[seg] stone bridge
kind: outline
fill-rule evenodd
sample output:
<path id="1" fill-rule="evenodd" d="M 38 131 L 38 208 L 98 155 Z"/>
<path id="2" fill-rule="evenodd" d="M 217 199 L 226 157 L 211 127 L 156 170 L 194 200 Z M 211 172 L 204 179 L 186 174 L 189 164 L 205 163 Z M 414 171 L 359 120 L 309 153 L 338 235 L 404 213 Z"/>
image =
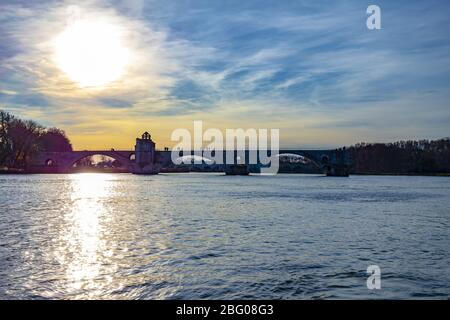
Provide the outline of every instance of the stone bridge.
<path id="1" fill-rule="evenodd" d="M 121 167 L 132 173 L 135 165 L 135 151 L 133 150 L 126 151 L 104 150 L 91 150 L 89 151 L 52 152 L 39 152 L 32 158 L 29 164 L 28 172 L 33 173 L 67 173 L 71 171 L 75 163 L 80 160 L 87 157 L 97 155 L 101 155 L 113 158 L 114 159 L 121 163 Z"/>
<path id="2" fill-rule="evenodd" d="M 272 155 L 270 149 L 262 153 L 270 157 L 296 155 L 300 156 L 308 160 L 321 171 L 326 174 L 332 176 L 348 176 L 351 160 L 350 155 L 345 148 L 340 149 L 319 150 L 287 149 L 281 149 Z M 222 159 L 227 159 L 227 153 L 231 153 L 231 156 L 234 160 L 235 164 L 246 164 L 252 172 L 259 172 L 261 167 L 265 167 L 261 163 L 258 151 L 243 150 L 241 151 L 221 151 L 212 152 L 214 157 L 218 152 L 223 152 Z M 167 167 L 174 166 L 171 159 L 171 151 L 157 151 L 157 158 L 163 168 Z M 201 151 L 186 151 L 178 155 L 182 156 L 190 155 L 197 159 L 202 158 L 206 161 L 210 160 L 209 156 L 205 156 Z M 250 160 L 250 152 L 257 156 L 256 157 L 256 163 L 252 163 Z"/>
<path id="3" fill-rule="evenodd" d="M 135 173 L 138 165 L 135 158 L 137 153 L 133 150 L 91 150 L 87 151 L 55 152 L 41 152 L 37 154 L 32 158 L 28 168 L 28 172 L 33 173 L 70 173 L 77 161 L 90 156 L 99 155 L 110 157 L 118 161 L 121 165 L 121 169 L 126 172 Z M 283 149 L 272 155 L 268 151 L 267 156 L 299 155 L 309 160 L 321 171 L 329 175 L 348 175 L 348 170 L 350 161 L 349 155 L 344 149 L 328 150 L 310 150 L 288 149 Z M 234 163 L 247 164 L 252 172 L 259 172 L 262 166 L 258 154 L 257 163 L 250 163 L 250 151 L 247 150 L 242 152 L 236 151 L 231 151 Z M 171 151 L 162 151 L 154 150 L 154 161 L 158 166 L 158 168 L 173 168 L 178 165 L 172 162 Z M 202 152 L 191 151 L 179 154 L 184 156 L 189 155 L 198 155 L 203 156 Z M 225 161 L 227 151 L 215 151 L 223 153 L 223 158 Z M 210 160 L 206 156 L 204 160 Z M 194 166 L 199 163 L 193 163 Z M 206 163 L 200 163 L 202 166 Z"/>
<path id="4" fill-rule="evenodd" d="M 210 152 L 206 150 L 193 150 L 181 152 L 167 150 L 163 151 L 157 151 L 149 133 L 145 132 L 141 138 L 136 138 L 135 150 L 127 150 L 117 151 L 113 149 L 107 150 L 99 150 L 59 152 L 39 152 L 30 159 L 27 171 L 31 173 L 68 173 L 72 171 L 75 163 L 84 158 L 96 155 L 101 155 L 113 158 L 120 164 L 121 171 L 129 172 L 137 174 L 157 174 L 161 168 L 174 168 L 179 164 L 172 162 L 172 153 L 176 152 L 175 157 L 192 157 L 196 160 L 200 159 L 199 163 L 194 161 L 188 163 L 194 165 L 214 165 L 228 173 L 232 167 L 242 172 L 260 172 L 265 166 L 260 156 L 273 157 L 285 155 L 297 155 L 307 159 L 327 175 L 338 176 L 348 176 L 350 161 L 349 154 L 345 149 L 323 150 L 312 150 L 284 149 L 276 151 L 276 154 L 271 154 L 271 149 L 260 153 L 256 150 L 219 150 Z"/>

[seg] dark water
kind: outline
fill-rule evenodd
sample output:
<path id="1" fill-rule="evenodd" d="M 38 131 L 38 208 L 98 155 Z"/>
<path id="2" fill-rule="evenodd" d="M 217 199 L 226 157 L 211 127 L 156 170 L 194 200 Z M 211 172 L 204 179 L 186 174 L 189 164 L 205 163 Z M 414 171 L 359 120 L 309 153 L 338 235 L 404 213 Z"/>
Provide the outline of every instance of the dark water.
<path id="1" fill-rule="evenodd" d="M 30 175 L 0 176 L 0 298 L 42 298 L 195 299 L 221 299 L 252 298 L 256 299 L 347 298 L 449 298 L 450 291 L 450 179 L 443 177 L 391 177 L 353 176 L 349 178 L 330 178 L 318 176 L 293 175 L 234 177 L 211 174 L 181 174 L 149 176 L 94 174 Z M 381 290 L 368 290 L 366 286 L 366 268 L 374 264 L 381 268 Z"/>

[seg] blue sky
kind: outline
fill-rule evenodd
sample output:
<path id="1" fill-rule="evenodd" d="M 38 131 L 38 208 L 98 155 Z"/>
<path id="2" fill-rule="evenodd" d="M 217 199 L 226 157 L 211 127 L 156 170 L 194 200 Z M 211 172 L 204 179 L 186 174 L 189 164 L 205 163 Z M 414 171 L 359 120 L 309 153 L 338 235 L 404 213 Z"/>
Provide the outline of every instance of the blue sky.
<path id="1" fill-rule="evenodd" d="M 444 1 L 241 1 L 42 1 L 33 5 L 27 1 L 0 1 L 0 107 L 21 116 L 66 129 L 77 147 L 128 146 L 140 130 L 150 128 L 162 144 L 169 144 L 170 132 L 179 127 L 189 127 L 192 120 L 204 120 L 207 126 L 223 128 L 280 128 L 281 144 L 286 147 L 318 147 L 346 145 L 361 141 L 387 141 L 412 138 L 435 138 L 449 136 L 450 120 L 450 27 L 448 23 L 450 4 Z M 67 23 L 67 16 L 74 5 L 86 19 L 108 19 L 126 30 L 127 45 L 137 58 L 122 80 L 113 87 L 102 90 L 86 90 L 68 82 L 54 64 L 48 41 L 62 31 Z M 372 3 L 381 7 L 383 29 L 371 31 L 366 28 L 366 9 Z M 109 145 L 103 145 L 107 136 Z"/>

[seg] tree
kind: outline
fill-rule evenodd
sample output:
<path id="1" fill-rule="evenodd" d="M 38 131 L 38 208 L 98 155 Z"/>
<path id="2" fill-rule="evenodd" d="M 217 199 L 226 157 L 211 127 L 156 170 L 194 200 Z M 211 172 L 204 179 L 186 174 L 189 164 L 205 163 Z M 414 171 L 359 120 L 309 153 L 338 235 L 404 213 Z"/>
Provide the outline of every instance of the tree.
<path id="1" fill-rule="evenodd" d="M 40 139 L 40 146 L 42 151 L 55 152 L 63 152 L 72 151 L 72 146 L 68 138 L 63 130 L 56 128 L 48 128 L 43 134 Z"/>
<path id="2" fill-rule="evenodd" d="M 12 168 L 25 168 L 30 157 L 35 153 L 41 151 L 72 151 L 72 146 L 64 131 L 57 128 L 53 128 L 47 129 L 33 121 L 27 120 L 25 121 L 15 117 L 7 112 L 0 110 L 0 166 Z"/>
<path id="3" fill-rule="evenodd" d="M 8 133 L 12 142 L 13 152 L 13 166 L 20 168 L 26 167 L 27 161 L 35 152 L 39 151 L 39 139 L 44 131 L 44 127 L 41 126 L 33 121 L 29 120 L 25 121 L 18 119 L 14 119 L 11 123 Z"/>
<path id="4" fill-rule="evenodd" d="M 6 112 L 0 110 L 0 166 L 7 166 L 9 161 L 12 159 L 13 153 L 12 142 L 10 137 L 8 133 L 12 120 L 13 120 L 13 116 Z"/>
<path id="5" fill-rule="evenodd" d="M 450 173 L 450 138 L 432 141 L 427 140 L 411 141 L 400 141 L 386 144 L 380 143 L 372 144 L 364 143 L 360 143 L 349 148 L 353 161 L 352 173 L 398 174 L 406 174 L 423 173 L 427 174 L 438 173 Z"/>

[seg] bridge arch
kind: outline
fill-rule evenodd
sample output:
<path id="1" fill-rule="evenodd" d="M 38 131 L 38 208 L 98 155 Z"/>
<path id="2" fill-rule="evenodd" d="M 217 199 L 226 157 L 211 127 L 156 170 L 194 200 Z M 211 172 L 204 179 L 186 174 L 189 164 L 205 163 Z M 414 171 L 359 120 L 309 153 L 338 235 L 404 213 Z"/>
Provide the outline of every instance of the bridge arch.
<path id="1" fill-rule="evenodd" d="M 175 160 L 175 164 L 179 165 L 180 164 L 195 164 L 195 162 L 199 162 L 207 164 L 214 164 L 214 160 L 202 156 L 196 155 L 186 155 L 180 157 Z"/>
<path id="2" fill-rule="evenodd" d="M 119 152 L 113 150 L 109 151 L 90 151 L 72 152 L 71 158 L 66 161 L 61 171 L 68 172 L 73 170 L 74 165 L 82 159 L 94 156 L 102 156 L 114 159 L 116 161 L 121 164 L 120 168 L 128 169 L 131 170 L 135 162 L 131 159 L 135 152 Z"/>
<path id="3" fill-rule="evenodd" d="M 305 163 L 311 160 L 301 155 L 293 153 L 282 153 L 274 156 L 275 157 L 277 157 L 280 161 L 284 160 L 288 160 L 290 162 L 300 162 Z"/>
<path id="4" fill-rule="evenodd" d="M 306 164 L 310 163 L 314 165 L 316 167 L 321 170 L 324 170 L 324 164 L 322 161 L 322 157 L 317 155 L 313 154 L 300 150 L 292 150 L 287 151 L 280 151 L 280 153 L 272 157 L 278 157 L 280 160 L 288 158 L 294 158 L 298 159 L 300 163 Z"/>

